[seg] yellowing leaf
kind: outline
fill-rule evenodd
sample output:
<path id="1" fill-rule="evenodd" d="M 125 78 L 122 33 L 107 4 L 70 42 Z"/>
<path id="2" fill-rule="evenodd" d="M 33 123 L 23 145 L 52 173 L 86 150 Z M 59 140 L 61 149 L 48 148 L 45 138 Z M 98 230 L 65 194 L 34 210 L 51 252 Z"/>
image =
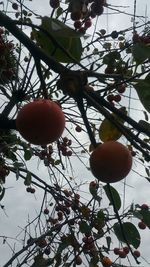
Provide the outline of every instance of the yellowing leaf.
<path id="1" fill-rule="evenodd" d="M 107 119 L 104 119 L 101 124 L 99 130 L 99 136 L 101 140 L 101 141 L 105 142 L 113 140 L 115 141 L 119 139 L 122 135 L 122 134 L 118 129 L 112 122 Z M 114 114 L 112 112 L 112 114 L 115 118 L 117 120 L 121 123 L 124 123 L 124 121 Z M 120 111 L 125 112 L 126 112 L 125 108 L 120 108 Z"/>

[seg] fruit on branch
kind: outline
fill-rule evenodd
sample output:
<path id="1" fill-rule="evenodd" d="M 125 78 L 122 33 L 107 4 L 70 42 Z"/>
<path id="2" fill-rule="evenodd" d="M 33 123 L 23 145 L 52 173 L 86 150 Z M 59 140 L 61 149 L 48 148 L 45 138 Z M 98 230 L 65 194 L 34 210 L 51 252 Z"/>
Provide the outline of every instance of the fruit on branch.
<path id="1" fill-rule="evenodd" d="M 114 96 L 114 101 L 116 102 L 120 102 L 121 100 L 121 96 L 118 94 Z"/>
<path id="2" fill-rule="evenodd" d="M 82 22 L 80 20 L 76 20 L 74 23 L 75 30 L 76 29 L 80 29 L 82 26 Z"/>
<path id="3" fill-rule="evenodd" d="M 82 129 L 78 124 L 75 129 L 77 133 L 78 132 L 81 132 L 82 130 Z"/>
<path id="4" fill-rule="evenodd" d="M 127 247 L 123 247 L 123 251 L 127 254 L 125 255 L 129 254 L 130 250 L 129 251 L 129 247 L 125 246 Z"/>
<path id="5" fill-rule="evenodd" d="M 50 0 L 49 2 L 50 6 L 54 9 L 58 8 L 60 4 L 60 0 Z"/>
<path id="6" fill-rule="evenodd" d="M 18 10 L 18 4 L 14 2 L 13 4 L 12 2 L 12 7 L 14 10 Z"/>
<path id="7" fill-rule="evenodd" d="M 71 13 L 71 18 L 74 22 L 75 21 L 82 19 L 82 15 L 83 16 L 81 11 L 79 10 L 77 11 L 75 11 Z"/>
<path id="8" fill-rule="evenodd" d="M 107 99 L 110 103 L 114 101 L 114 94 L 109 94 L 108 96 L 107 94 Z"/>
<path id="9" fill-rule="evenodd" d="M 34 101 L 23 106 L 21 109 L 18 113 L 16 120 L 16 125 L 17 129 L 24 139 L 25 139 L 29 142 L 36 145 L 46 145 L 50 143 L 58 140 L 62 133 L 64 129 L 65 125 L 65 118 L 64 114 L 58 104 L 50 100 L 43 99 L 39 99 L 39 100 Z"/>
<path id="10" fill-rule="evenodd" d="M 35 189 L 31 187 L 27 187 L 26 190 L 26 192 L 34 194 L 35 193 Z"/>
<path id="11" fill-rule="evenodd" d="M 102 182 L 108 183 L 112 183 L 117 182 L 121 180 L 127 176 L 131 169 L 132 165 L 132 158 L 131 153 L 127 147 L 126 147 L 122 144 L 116 141 L 109 141 L 99 145 L 92 153 L 90 157 L 90 164 L 91 170 L 93 174 L 96 178 Z"/>
<path id="12" fill-rule="evenodd" d="M 140 255 L 140 251 L 136 250 L 133 252 L 133 254 L 136 258 L 140 257 L 141 253 Z"/>
<path id="13" fill-rule="evenodd" d="M 76 265 L 81 265 L 82 263 L 82 259 L 79 255 L 75 257 L 75 261 Z"/>
<path id="14" fill-rule="evenodd" d="M 104 267 L 110 267 L 111 266 L 113 262 L 111 261 L 109 257 L 104 256 L 102 259 L 102 263 Z"/>
<path id="15" fill-rule="evenodd" d="M 45 247 L 44 254 L 48 256 L 48 254 L 49 256 L 51 251 L 50 247 L 47 247 L 46 249 Z"/>
<path id="16" fill-rule="evenodd" d="M 119 255 L 120 249 L 116 247 L 113 249 L 113 251 L 115 255 Z"/>
<path id="17" fill-rule="evenodd" d="M 47 242 L 46 239 L 42 238 L 40 239 L 39 239 L 35 242 L 37 246 L 40 246 L 38 247 L 43 248 L 47 246 Z"/>
<path id="18" fill-rule="evenodd" d="M 90 28 L 92 25 L 92 23 L 91 19 L 88 18 L 85 22 L 84 25 L 85 28 Z"/>
<path id="19" fill-rule="evenodd" d="M 119 85 L 117 89 L 118 93 L 124 93 L 126 89 L 126 85 L 125 84 L 121 84 L 120 87 Z"/>
<path id="20" fill-rule="evenodd" d="M 47 215 L 49 214 L 49 209 L 47 208 L 44 209 L 44 214 Z"/>
<path id="21" fill-rule="evenodd" d="M 142 230 L 146 229 L 146 224 L 142 221 L 141 220 L 138 224 L 138 227 Z"/>
<path id="22" fill-rule="evenodd" d="M 103 5 L 99 4 L 98 2 L 94 2 L 93 4 L 92 2 L 91 8 L 91 12 L 96 15 L 99 16 L 103 14 L 104 10 L 104 9 Z"/>
<path id="23" fill-rule="evenodd" d="M 125 251 L 124 250 L 120 250 L 119 253 L 119 257 L 122 258 L 126 258 L 126 254 L 127 255 Z"/>
<path id="24" fill-rule="evenodd" d="M 149 210 L 149 206 L 146 204 L 142 204 L 141 206 L 141 210 Z"/>

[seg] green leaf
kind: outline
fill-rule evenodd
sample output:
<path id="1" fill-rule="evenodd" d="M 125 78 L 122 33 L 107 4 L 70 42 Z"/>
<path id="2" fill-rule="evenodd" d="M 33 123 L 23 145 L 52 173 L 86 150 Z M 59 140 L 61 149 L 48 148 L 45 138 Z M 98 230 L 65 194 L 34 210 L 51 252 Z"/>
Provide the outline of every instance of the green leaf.
<path id="1" fill-rule="evenodd" d="M 97 218 L 99 222 L 103 222 L 105 218 L 105 216 L 103 210 L 101 210 L 97 212 Z"/>
<path id="2" fill-rule="evenodd" d="M 138 43 L 136 44 L 134 44 L 132 49 L 132 53 L 135 61 L 136 61 L 137 65 L 142 64 L 146 59 L 150 58 L 150 46 L 144 45 L 146 44 Z"/>
<path id="3" fill-rule="evenodd" d="M 41 28 L 47 32 L 48 34 L 45 33 L 41 30 L 38 31 L 34 29 L 33 31 L 33 35 L 38 44 L 49 56 L 53 56 L 54 58 L 60 62 L 67 63 L 73 63 L 75 60 L 80 61 L 82 50 L 81 40 L 80 39 L 81 35 L 71 28 L 66 25 L 60 21 L 56 19 L 47 17 L 46 16 L 42 18 L 42 21 Z M 65 49 L 71 57 L 68 56 L 63 50 L 64 49 Z"/>
<path id="4" fill-rule="evenodd" d="M 31 151 L 29 150 L 24 150 L 24 159 L 27 161 L 31 159 L 32 155 Z"/>
<path id="5" fill-rule="evenodd" d="M 106 238 L 107 246 L 108 252 L 110 250 L 111 238 L 112 237 L 108 236 Z"/>
<path id="6" fill-rule="evenodd" d="M 81 233 L 90 233 L 91 229 L 91 228 L 85 221 L 81 221 L 79 226 L 80 228 Z"/>
<path id="7" fill-rule="evenodd" d="M 25 179 L 24 183 L 26 186 L 30 186 L 31 184 L 32 177 L 30 172 L 28 172 Z"/>
<path id="8" fill-rule="evenodd" d="M 139 211 L 142 216 L 142 220 L 148 227 L 149 229 L 150 227 L 150 211 L 148 210 L 142 210 L 140 211 Z"/>
<path id="9" fill-rule="evenodd" d="M 117 190 L 113 187 L 109 185 L 109 187 L 108 189 L 108 185 L 104 185 L 106 186 L 103 186 L 103 190 L 104 189 L 107 196 L 110 202 L 110 205 L 113 205 L 111 196 L 112 195 L 113 199 L 113 200 L 115 204 L 116 209 L 119 210 L 121 207 L 121 199 L 119 194 Z M 110 188 L 111 192 L 111 195 L 110 194 L 109 188 Z"/>
<path id="10" fill-rule="evenodd" d="M 138 96 L 142 104 L 147 111 L 150 112 L 150 77 L 149 75 L 144 79 L 146 80 L 140 80 L 138 83 L 134 84 L 134 88 L 136 89 Z"/>
<path id="11" fill-rule="evenodd" d="M 59 267 L 61 264 L 62 259 L 61 258 L 61 253 L 57 253 L 55 257 L 56 263 L 55 262 L 55 267 Z"/>
<path id="12" fill-rule="evenodd" d="M 122 229 L 121 228 L 119 223 L 115 223 L 113 227 L 115 233 L 119 241 L 126 243 L 126 241 L 127 240 L 129 244 L 133 246 L 134 248 L 138 248 L 140 244 L 141 238 L 139 233 L 137 229 L 134 224 L 133 224 L 129 222 L 124 222 L 126 223 L 122 223 Z M 122 232 L 122 231 L 123 228 L 124 236 Z M 125 235 L 125 238 L 124 237 Z M 126 240 L 125 239 L 126 238 Z"/>

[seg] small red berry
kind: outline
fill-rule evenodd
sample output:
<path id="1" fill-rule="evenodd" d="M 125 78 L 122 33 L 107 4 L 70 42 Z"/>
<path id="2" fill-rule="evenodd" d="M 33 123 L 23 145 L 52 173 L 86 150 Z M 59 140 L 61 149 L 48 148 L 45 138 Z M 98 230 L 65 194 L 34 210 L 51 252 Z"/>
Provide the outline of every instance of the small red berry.
<path id="1" fill-rule="evenodd" d="M 110 102 L 114 101 L 114 95 L 113 94 L 109 94 L 108 96 L 107 94 L 107 100 Z"/>
<path id="2" fill-rule="evenodd" d="M 68 146 L 71 146 L 72 142 L 72 140 L 68 140 Z"/>
<path id="3" fill-rule="evenodd" d="M 98 3 L 94 2 L 93 2 L 91 6 L 91 11 L 97 15 L 99 16 L 102 15 L 104 11 L 104 7 Z"/>
<path id="4" fill-rule="evenodd" d="M 45 239 L 41 239 L 36 241 L 36 245 L 40 247 L 41 248 L 43 248 L 47 246 L 47 241 Z"/>
<path id="5" fill-rule="evenodd" d="M 82 129 L 78 124 L 75 129 L 77 132 L 81 132 L 82 130 Z"/>
<path id="6" fill-rule="evenodd" d="M 78 31 L 78 33 L 83 34 L 83 36 L 86 32 L 86 28 L 85 27 L 81 27 Z"/>
<path id="7" fill-rule="evenodd" d="M 82 26 L 82 22 L 80 20 L 76 20 L 74 23 L 75 30 L 76 29 L 80 29 Z"/>
<path id="8" fill-rule="evenodd" d="M 49 214 L 49 209 L 47 208 L 44 209 L 44 214 L 47 214 L 45 215 Z"/>
<path id="9" fill-rule="evenodd" d="M 146 204 L 142 204 L 141 206 L 141 210 L 149 210 L 149 206 Z"/>
<path id="10" fill-rule="evenodd" d="M 58 0 L 50 0 L 49 3 L 51 7 L 55 9 L 59 7 L 60 3 L 60 1 Z"/>
<path id="11" fill-rule="evenodd" d="M 35 189 L 34 188 L 30 188 L 30 191 L 33 195 L 35 193 Z"/>
<path id="12" fill-rule="evenodd" d="M 131 151 L 131 154 L 133 157 L 136 156 L 136 151 Z"/>
<path id="13" fill-rule="evenodd" d="M 26 192 L 31 192 L 31 188 L 29 187 L 27 187 L 26 190 Z"/>
<path id="14" fill-rule="evenodd" d="M 85 29 L 86 28 L 90 28 L 92 26 L 92 22 L 91 19 L 87 19 L 84 24 Z"/>
<path id="15" fill-rule="evenodd" d="M 67 144 L 68 142 L 68 138 L 66 137 L 63 138 L 63 143 Z"/>
<path id="16" fill-rule="evenodd" d="M 82 258 L 80 256 L 76 256 L 75 259 L 76 266 L 77 265 L 81 265 L 82 263 Z"/>
<path id="17" fill-rule="evenodd" d="M 44 254 L 49 255 L 51 251 L 50 252 L 50 247 L 47 247 L 46 249 L 45 247 Z"/>
<path id="18" fill-rule="evenodd" d="M 89 189 L 92 190 L 97 190 L 99 187 L 98 183 L 95 181 L 91 181 L 89 185 Z"/>
<path id="19" fill-rule="evenodd" d="M 116 102 L 120 102 L 121 100 L 121 96 L 119 94 L 114 96 L 114 101 Z"/>
<path id="20" fill-rule="evenodd" d="M 146 224 L 142 221 L 141 220 L 138 224 L 138 227 L 143 230 L 146 229 Z"/>
<path id="21" fill-rule="evenodd" d="M 122 258 L 126 258 L 126 254 L 125 251 L 121 250 L 119 252 L 119 257 Z"/>
<path id="22" fill-rule="evenodd" d="M 136 250 L 133 252 L 133 254 L 136 258 L 140 257 L 141 253 L 140 255 L 140 251 Z"/>
<path id="23" fill-rule="evenodd" d="M 120 249 L 116 247 L 117 248 L 113 248 L 115 249 L 113 250 L 115 255 L 119 255 Z"/>
<path id="24" fill-rule="evenodd" d="M 82 17 L 82 12 L 80 11 L 75 11 L 71 13 L 71 19 L 74 21 L 80 20 Z"/>
<path id="25" fill-rule="evenodd" d="M 126 255 L 128 254 L 130 250 L 129 251 L 129 247 L 125 246 L 127 247 L 123 247 L 123 251 L 127 254 Z"/>
<path id="26" fill-rule="evenodd" d="M 121 85 L 117 88 L 118 93 L 119 92 L 120 93 L 124 93 L 126 89 L 126 85 L 124 84 L 123 84 Z"/>
<path id="27" fill-rule="evenodd" d="M 12 7 L 14 10 L 18 10 L 18 4 L 16 3 L 12 3 Z"/>
<path id="28" fill-rule="evenodd" d="M 70 150 L 66 152 L 66 156 L 70 157 L 71 155 L 72 157 L 72 151 Z"/>

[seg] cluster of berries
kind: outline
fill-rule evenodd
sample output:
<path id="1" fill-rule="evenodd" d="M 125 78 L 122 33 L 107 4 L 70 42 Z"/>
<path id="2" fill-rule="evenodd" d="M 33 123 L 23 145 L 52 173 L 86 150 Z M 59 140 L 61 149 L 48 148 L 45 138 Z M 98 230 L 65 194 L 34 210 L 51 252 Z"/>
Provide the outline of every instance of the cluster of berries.
<path id="1" fill-rule="evenodd" d="M 112 104 L 114 104 L 114 102 L 118 102 L 117 103 L 121 101 L 122 98 L 121 95 L 122 94 L 124 93 L 126 89 L 126 85 L 124 84 L 122 84 L 116 88 L 117 94 L 115 94 L 111 93 L 107 95 L 107 100 Z"/>
<path id="2" fill-rule="evenodd" d="M 35 192 L 35 188 L 31 187 L 27 187 L 26 190 L 26 192 L 34 194 Z"/>
<path id="3" fill-rule="evenodd" d="M 69 149 L 70 145 L 71 147 L 72 141 L 66 137 L 65 137 L 61 140 L 63 141 L 59 143 L 58 148 L 61 152 L 63 156 L 68 156 L 68 157 L 72 156 L 72 150 Z"/>
<path id="4" fill-rule="evenodd" d="M 130 252 L 129 247 L 125 246 L 127 247 L 123 247 L 122 249 L 116 247 L 115 249 L 114 247 L 114 254 L 119 256 L 121 258 L 126 258 L 126 257 L 129 253 Z M 140 257 L 140 251 L 136 250 L 135 251 L 134 249 L 133 254 L 136 258 Z"/>
<path id="5" fill-rule="evenodd" d="M 12 42 L 6 40 L 5 36 L 5 32 L 2 27 L 1 29 L 0 27 L 0 84 L 6 84 L 13 80 L 15 78 L 16 68 L 16 62 L 14 54 L 14 46 Z"/>
<path id="6" fill-rule="evenodd" d="M 148 227 L 147 226 L 143 220 L 139 221 L 138 225 L 139 229 L 144 230 Z M 147 204 L 143 204 L 140 206 L 141 212 L 144 211 L 149 211 L 149 206 Z"/>
<path id="7" fill-rule="evenodd" d="M 44 161 L 45 166 L 49 166 L 49 164 L 55 165 L 54 164 L 54 159 L 52 157 L 53 151 L 54 153 L 53 147 L 54 146 L 50 145 L 46 147 L 44 146 L 43 145 L 43 149 L 39 151 L 40 150 L 37 150 L 34 152 L 35 156 L 39 157 L 39 159 Z"/>
<path id="8" fill-rule="evenodd" d="M 80 9 L 75 9 L 71 8 L 71 16 L 70 14 L 71 20 L 75 21 L 74 22 L 74 28 L 79 31 L 79 32 L 84 34 L 88 28 L 90 28 L 92 25 L 92 18 L 94 18 L 103 14 L 104 10 L 104 6 L 106 6 L 106 0 L 94 0 L 90 1 L 87 1 L 85 5 L 85 2 L 83 6 L 81 3 Z"/>
<path id="9" fill-rule="evenodd" d="M 104 6 L 107 6 L 106 0 L 90 0 L 86 1 L 81 1 L 77 6 L 76 3 L 70 2 L 69 7 L 68 5 L 68 10 L 70 13 L 70 17 L 73 22 L 74 20 L 74 28 L 79 32 L 83 34 L 87 31 L 86 30 L 92 26 L 92 18 L 94 18 L 103 14 L 104 10 Z M 50 0 L 49 3 L 52 8 L 55 9 L 59 8 L 60 4 L 60 0 Z"/>

